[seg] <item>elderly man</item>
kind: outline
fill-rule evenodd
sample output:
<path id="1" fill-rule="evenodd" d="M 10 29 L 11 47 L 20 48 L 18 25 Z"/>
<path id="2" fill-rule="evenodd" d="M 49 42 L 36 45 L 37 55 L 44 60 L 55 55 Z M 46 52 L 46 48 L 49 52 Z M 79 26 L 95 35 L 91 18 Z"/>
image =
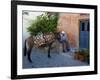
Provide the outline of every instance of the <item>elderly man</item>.
<path id="1" fill-rule="evenodd" d="M 63 51 L 64 52 L 66 52 L 66 48 L 68 48 L 67 42 L 68 44 L 68 39 L 66 34 L 63 30 L 61 33 L 61 40 Z"/>

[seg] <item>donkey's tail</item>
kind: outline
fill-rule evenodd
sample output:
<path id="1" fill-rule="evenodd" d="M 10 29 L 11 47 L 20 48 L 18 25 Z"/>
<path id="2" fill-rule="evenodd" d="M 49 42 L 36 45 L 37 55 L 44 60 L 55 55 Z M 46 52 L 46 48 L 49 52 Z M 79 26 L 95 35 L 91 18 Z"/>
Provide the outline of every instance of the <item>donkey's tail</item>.
<path id="1" fill-rule="evenodd" d="M 26 45 L 26 41 L 25 39 L 24 51 L 24 56 L 26 56 L 27 50 Z"/>

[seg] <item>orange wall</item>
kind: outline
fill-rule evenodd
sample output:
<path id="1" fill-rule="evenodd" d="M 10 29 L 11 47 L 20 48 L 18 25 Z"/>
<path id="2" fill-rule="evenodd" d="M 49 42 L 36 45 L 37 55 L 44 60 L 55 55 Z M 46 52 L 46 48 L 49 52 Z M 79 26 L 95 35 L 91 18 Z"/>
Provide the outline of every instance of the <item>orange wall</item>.
<path id="1" fill-rule="evenodd" d="M 79 48 L 79 20 L 82 19 L 89 19 L 89 15 L 81 15 L 77 13 L 78 14 L 68 13 L 60 13 L 59 15 L 58 26 L 58 30 L 61 31 L 65 31 L 68 37 L 70 45 L 72 46 L 70 47 L 75 47 Z"/>

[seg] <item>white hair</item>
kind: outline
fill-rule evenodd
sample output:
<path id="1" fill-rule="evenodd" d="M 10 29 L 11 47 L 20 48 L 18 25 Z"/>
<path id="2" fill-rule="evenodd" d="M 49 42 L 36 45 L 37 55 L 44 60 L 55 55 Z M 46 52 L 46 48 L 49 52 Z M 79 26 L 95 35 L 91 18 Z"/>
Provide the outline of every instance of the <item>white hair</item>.
<path id="1" fill-rule="evenodd" d="M 60 32 L 64 34 L 65 32 L 64 31 Z"/>

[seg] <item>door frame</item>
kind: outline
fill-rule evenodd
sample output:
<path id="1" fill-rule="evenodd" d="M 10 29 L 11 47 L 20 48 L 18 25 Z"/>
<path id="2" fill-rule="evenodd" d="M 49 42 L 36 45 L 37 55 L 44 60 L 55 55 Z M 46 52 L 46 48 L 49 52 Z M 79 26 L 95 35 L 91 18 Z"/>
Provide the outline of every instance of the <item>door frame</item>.
<path id="1" fill-rule="evenodd" d="M 82 32 L 80 31 L 80 23 L 81 21 L 89 21 L 90 22 L 90 20 L 89 19 L 79 19 L 79 51 L 81 48 L 80 48 L 80 33 Z M 88 49 L 90 49 L 90 42 L 89 42 L 89 48 Z M 90 37 L 89 37 L 89 40 L 90 40 Z M 89 26 L 89 27 L 91 27 Z M 90 29 L 90 28 L 89 28 Z M 90 30 L 89 30 L 90 31 Z M 89 33 L 90 33 L 90 32 Z M 89 34 L 90 35 L 90 34 Z M 89 51 L 90 51 L 90 50 Z"/>

